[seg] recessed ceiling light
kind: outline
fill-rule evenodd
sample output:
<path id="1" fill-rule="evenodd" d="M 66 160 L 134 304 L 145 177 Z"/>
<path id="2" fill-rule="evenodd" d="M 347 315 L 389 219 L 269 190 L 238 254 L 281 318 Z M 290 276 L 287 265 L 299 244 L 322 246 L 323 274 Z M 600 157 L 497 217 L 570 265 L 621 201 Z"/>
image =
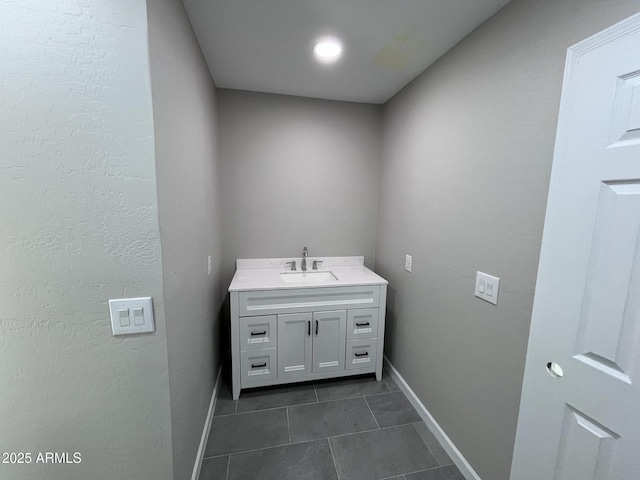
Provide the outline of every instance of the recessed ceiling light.
<path id="1" fill-rule="evenodd" d="M 323 63 L 332 63 L 338 60 L 342 53 L 342 45 L 336 38 L 324 38 L 319 40 L 314 44 L 313 49 L 316 59 Z"/>

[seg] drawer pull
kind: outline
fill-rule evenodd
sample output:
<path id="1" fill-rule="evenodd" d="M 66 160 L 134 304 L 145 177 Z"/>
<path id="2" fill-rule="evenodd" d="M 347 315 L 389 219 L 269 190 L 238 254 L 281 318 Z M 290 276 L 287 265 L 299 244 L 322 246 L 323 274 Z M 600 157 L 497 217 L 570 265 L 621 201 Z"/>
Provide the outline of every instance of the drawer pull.
<path id="1" fill-rule="evenodd" d="M 355 325 L 359 327 L 365 326 L 369 326 L 370 324 L 369 322 L 365 322 L 361 323 L 356 322 Z"/>
<path id="2" fill-rule="evenodd" d="M 368 354 L 368 352 L 363 352 L 365 353 L 355 353 L 355 356 L 358 357 L 367 356 Z"/>
<path id="3" fill-rule="evenodd" d="M 266 329 L 265 331 L 259 332 L 250 332 L 250 335 L 253 336 L 266 335 Z"/>
<path id="4" fill-rule="evenodd" d="M 252 362 L 252 368 L 259 368 L 266 367 L 267 365 L 266 361 L 265 363 L 259 364 L 253 364 Z"/>

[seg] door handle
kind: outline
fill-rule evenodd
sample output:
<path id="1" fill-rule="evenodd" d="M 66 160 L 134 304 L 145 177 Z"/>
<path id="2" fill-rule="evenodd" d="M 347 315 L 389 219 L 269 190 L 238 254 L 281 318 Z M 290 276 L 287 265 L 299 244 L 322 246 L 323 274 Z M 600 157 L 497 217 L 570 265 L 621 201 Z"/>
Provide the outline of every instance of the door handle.
<path id="1" fill-rule="evenodd" d="M 306 323 L 308 323 L 308 336 L 312 335 L 311 334 L 311 322 L 310 320 Z"/>
<path id="2" fill-rule="evenodd" d="M 318 334 L 319 326 L 319 322 L 317 319 L 315 322 L 315 333 L 316 337 Z"/>
<path id="3" fill-rule="evenodd" d="M 547 372 L 553 377 L 556 378 L 561 378 L 563 375 L 563 370 L 560 365 L 554 362 L 548 362 L 546 365 Z"/>

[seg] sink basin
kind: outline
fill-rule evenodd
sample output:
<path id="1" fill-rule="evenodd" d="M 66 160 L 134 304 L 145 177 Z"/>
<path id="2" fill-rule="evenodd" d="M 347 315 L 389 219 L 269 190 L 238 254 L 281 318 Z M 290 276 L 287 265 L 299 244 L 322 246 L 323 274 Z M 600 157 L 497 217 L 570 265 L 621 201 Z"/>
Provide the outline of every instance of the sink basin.
<path id="1" fill-rule="evenodd" d="M 285 272 L 280 274 L 281 280 L 286 283 L 323 283 L 332 282 L 338 280 L 336 276 L 330 271 L 322 271 L 318 272 Z"/>

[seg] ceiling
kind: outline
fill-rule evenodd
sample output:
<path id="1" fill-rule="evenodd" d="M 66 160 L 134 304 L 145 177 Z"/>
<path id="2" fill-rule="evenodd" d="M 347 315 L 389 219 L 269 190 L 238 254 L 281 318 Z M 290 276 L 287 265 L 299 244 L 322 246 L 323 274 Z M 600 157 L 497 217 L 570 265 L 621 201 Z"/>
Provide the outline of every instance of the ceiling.
<path id="1" fill-rule="evenodd" d="M 478 26 L 507 4 L 509 0 L 183 0 L 217 87 L 319 98 L 380 104 L 387 100 Z M 328 35 L 338 37 L 343 42 L 343 56 L 337 63 L 330 65 L 318 63 L 312 55 L 312 47 L 317 38 Z"/>

